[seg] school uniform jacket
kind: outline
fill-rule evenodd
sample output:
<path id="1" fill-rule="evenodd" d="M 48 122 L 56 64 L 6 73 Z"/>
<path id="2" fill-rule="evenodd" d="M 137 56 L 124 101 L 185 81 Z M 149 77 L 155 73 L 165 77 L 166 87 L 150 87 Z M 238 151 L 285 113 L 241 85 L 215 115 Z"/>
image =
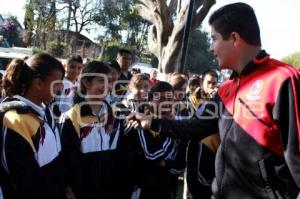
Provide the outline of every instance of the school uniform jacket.
<path id="1" fill-rule="evenodd" d="M 132 134 L 128 136 L 134 137 L 132 142 L 137 142 L 136 145 L 138 153 L 142 153 L 143 158 L 148 161 L 153 162 L 158 165 L 160 161 L 168 159 L 173 160 L 176 154 L 175 147 L 175 143 L 173 139 L 169 137 L 159 135 L 157 132 L 142 129 L 134 130 L 130 127 L 126 132 Z M 131 112 L 136 112 L 134 111 L 141 112 L 147 114 L 151 114 L 151 105 L 147 102 L 142 102 L 140 103 L 133 100 L 123 100 L 121 105 L 120 103 L 118 107 L 123 113 L 116 113 L 120 115 L 122 114 L 127 115 Z"/>
<path id="2" fill-rule="evenodd" d="M 263 50 L 257 57 L 247 64 L 239 76 L 233 74 L 231 79 L 222 84 L 218 92 L 220 102 L 219 106 L 211 105 L 218 109 L 211 117 L 185 121 L 153 121 L 152 128 L 157 130 L 167 128 L 172 129 L 173 135 L 176 135 L 201 138 L 218 131 L 217 127 L 218 125 L 221 139 L 221 144 L 218 150 L 216 160 L 216 177 L 212 186 L 215 198 L 228 198 L 232 199 L 249 198 L 296 198 L 300 187 L 300 112 L 299 108 L 300 94 L 300 88 L 299 71 L 292 67 L 276 60 L 270 58 Z"/>
<path id="3" fill-rule="evenodd" d="M 186 178 L 188 189 L 193 198 L 209 198 L 212 194 L 211 186 L 214 178 L 215 178 L 215 162 L 216 152 L 218 147 L 220 143 L 220 137 L 218 132 L 212 135 L 205 138 L 201 140 L 191 140 L 188 146 L 187 153 L 187 169 Z M 210 99 L 205 100 L 201 99 L 203 102 L 199 106 L 196 115 L 200 117 L 204 114 L 201 112 L 206 110 L 206 102 L 210 103 Z"/>
<path id="4" fill-rule="evenodd" d="M 40 107 L 28 100 L 20 96 L 15 96 L 13 100 L 18 100 L 24 102 L 26 108 L 18 109 L 12 109 L 6 112 L 3 117 L 2 139 L 2 152 L 1 157 L 5 175 L 5 185 L 1 188 L 3 188 L 5 198 L 34 198 L 38 199 L 45 198 L 64 198 L 65 196 L 64 190 L 63 173 L 60 157 L 61 145 L 58 129 L 48 107 Z"/>
<path id="5" fill-rule="evenodd" d="M 141 189 L 142 194 L 144 194 L 146 190 L 152 190 L 152 194 L 159 194 L 158 190 L 169 193 L 171 182 L 170 176 L 168 171 L 170 167 L 169 162 L 174 160 L 176 154 L 175 143 L 173 139 L 164 135 L 160 135 L 152 131 L 140 129 L 134 129 L 129 126 L 125 131 L 126 135 L 123 138 L 122 150 L 128 154 L 124 154 L 127 160 L 122 162 L 127 163 L 130 177 L 129 183 L 136 185 Z M 140 102 L 132 100 L 124 100 L 122 106 L 119 106 L 125 116 L 130 112 L 140 112 L 150 114 L 151 110 L 151 107 L 148 102 Z"/>
<path id="6" fill-rule="evenodd" d="M 124 73 L 122 72 L 119 77 L 118 80 L 118 81 L 115 85 L 115 89 L 114 87 L 115 93 L 119 98 L 123 99 L 128 91 L 128 84 L 132 77 L 132 74 L 130 72 Z"/>
<path id="7" fill-rule="evenodd" d="M 117 167 L 116 163 L 117 159 L 117 149 L 120 132 L 120 124 L 112 117 L 111 110 L 107 103 L 103 102 L 101 110 L 98 114 L 93 114 L 88 105 L 83 101 L 80 105 L 76 104 L 62 116 L 61 120 L 62 124 L 61 128 L 62 144 L 62 152 L 65 171 L 66 184 L 71 187 L 75 193 L 77 198 L 114 198 L 114 195 L 118 189 L 115 187 Z"/>

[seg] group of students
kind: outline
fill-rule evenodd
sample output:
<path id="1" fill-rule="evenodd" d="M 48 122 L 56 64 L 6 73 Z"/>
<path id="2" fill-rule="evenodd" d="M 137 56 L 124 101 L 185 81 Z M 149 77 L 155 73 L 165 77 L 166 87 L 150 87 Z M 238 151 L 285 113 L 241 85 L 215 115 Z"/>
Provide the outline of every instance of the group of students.
<path id="1" fill-rule="evenodd" d="M 34 55 L 25 59 L 15 59 L 8 65 L 3 80 L 3 99 L 1 105 L 2 132 L 1 137 L 1 188 L 5 198 L 130 198 L 134 195 L 144 198 L 175 198 L 178 184 L 178 177 L 186 168 L 186 152 L 188 141 L 183 139 L 175 139 L 171 136 L 161 136 L 152 130 L 134 129 L 128 123 L 125 118 L 133 112 L 140 112 L 164 119 L 177 119 L 189 117 L 193 117 L 194 107 L 187 103 L 185 92 L 189 81 L 185 74 L 177 73 L 172 75 L 169 82 L 159 81 L 150 88 L 149 77 L 145 74 L 137 74 L 132 76 L 127 86 L 128 90 L 125 97 L 121 100 L 112 94 L 112 85 L 120 73 L 115 64 L 92 61 L 83 66 L 82 59 L 78 56 L 73 56 L 66 62 L 66 75 L 63 65 L 52 56 L 43 53 Z M 203 76 L 209 77 L 213 74 L 215 87 L 217 75 L 213 70 Z"/>
<path id="2" fill-rule="evenodd" d="M 101 198 L 106 199 L 138 197 L 142 199 L 152 198 L 171 199 L 175 198 L 179 175 L 187 168 L 187 183 L 193 198 L 221 198 L 296 198 L 299 191 L 299 93 L 299 72 L 292 67 L 270 58 L 260 47 L 259 29 L 253 9 L 246 4 L 236 3 L 222 7 L 213 14 L 208 22 L 213 26 L 212 33 L 213 42 L 211 47 L 221 67 L 230 67 L 234 70 L 231 79 L 222 84 L 218 91 L 215 89 L 217 82 L 217 75 L 211 70 L 202 75 L 202 88 L 197 88 L 197 80 L 191 79 L 189 83 L 185 74 L 176 73 L 171 76 L 168 82 L 160 81 L 150 87 L 148 75 L 142 74 L 129 75 L 128 70 L 132 57 L 126 52 L 119 53 L 117 58 L 118 68 L 115 62 L 106 64 L 98 61 L 91 61 L 84 66 L 79 59 L 68 60 L 67 66 L 75 70 L 71 87 L 61 88 L 65 72 L 63 65 L 53 57 L 44 53 L 33 55 L 26 59 L 14 59 L 8 66 L 2 81 L 3 100 L 0 106 L 1 125 L 0 144 L 1 148 L 0 185 L 5 198 Z M 64 110 L 60 106 L 65 96 L 76 90 L 72 95 L 72 105 Z M 128 85 L 114 84 L 118 76 L 120 80 L 130 80 Z M 117 89 L 122 96 L 127 93 L 121 101 L 115 95 Z M 184 96 L 188 84 L 191 89 L 189 96 Z M 80 81 L 76 83 L 80 71 Z M 59 111 L 53 113 L 55 106 Z M 245 26 L 253 28 L 245 30 Z"/>

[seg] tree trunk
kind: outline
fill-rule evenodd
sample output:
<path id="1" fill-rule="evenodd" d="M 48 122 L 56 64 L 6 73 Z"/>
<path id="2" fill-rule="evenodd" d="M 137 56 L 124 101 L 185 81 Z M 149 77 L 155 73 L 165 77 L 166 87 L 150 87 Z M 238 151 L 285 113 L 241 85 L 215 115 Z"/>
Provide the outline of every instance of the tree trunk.
<path id="1" fill-rule="evenodd" d="M 71 11 L 72 7 L 71 9 L 72 3 L 71 5 L 71 0 L 69 0 L 68 3 L 68 11 L 67 26 L 66 35 L 65 39 L 65 43 L 68 43 L 70 40 L 70 29 L 71 15 Z"/>
<path id="2" fill-rule="evenodd" d="M 42 47 L 44 51 L 45 49 L 46 51 L 47 47 L 46 34 L 45 29 L 42 33 L 42 39 L 41 37 L 42 41 L 41 40 L 42 43 Z"/>
<path id="3" fill-rule="evenodd" d="M 99 55 L 99 60 L 102 60 L 103 58 L 103 56 L 107 46 L 107 43 L 106 42 L 102 42 Z"/>
<path id="4" fill-rule="evenodd" d="M 189 2 L 179 0 L 176 11 L 176 19 L 177 20 L 173 21 L 173 16 L 170 12 L 170 6 L 174 6 L 174 0 L 141 0 L 137 5 L 137 9 L 140 16 L 152 23 L 153 24 L 149 27 L 148 36 L 148 45 L 149 51 L 155 55 L 158 59 L 159 63 L 158 64 L 159 71 L 166 74 L 179 71 L 180 62 L 182 55 L 183 36 L 189 4 Z M 195 30 L 200 25 L 210 9 L 215 3 L 215 0 L 195 0 L 195 2 L 192 20 L 192 24 L 191 31 Z"/>

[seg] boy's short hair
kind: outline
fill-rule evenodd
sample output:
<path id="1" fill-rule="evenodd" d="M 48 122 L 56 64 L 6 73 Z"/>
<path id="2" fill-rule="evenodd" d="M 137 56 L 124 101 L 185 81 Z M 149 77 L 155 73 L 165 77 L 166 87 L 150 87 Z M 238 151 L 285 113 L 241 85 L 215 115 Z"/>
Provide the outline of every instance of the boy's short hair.
<path id="1" fill-rule="evenodd" d="M 117 55 L 123 56 L 124 54 L 128 54 L 132 55 L 131 51 L 130 51 L 126 49 L 119 49 Z"/>
<path id="2" fill-rule="evenodd" d="M 261 46 L 260 30 L 256 16 L 254 11 L 252 7 L 247 4 L 243 3 L 232 3 L 234 4 L 229 4 L 222 7 L 217 10 L 211 15 L 209 19 L 209 23 L 215 30 L 221 34 L 224 40 L 227 40 L 232 32 L 238 32 L 242 38 L 249 44 L 257 46 Z"/>
<path id="3" fill-rule="evenodd" d="M 194 78 L 189 79 L 188 84 L 188 86 L 200 86 L 201 84 L 200 78 L 196 77 L 192 77 Z"/>
<path id="4" fill-rule="evenodd" d="M 208 75 L 209 75 L 216 78 L 218 81 L 218 75 L 216 71 L 211 69 L 207 70 L 202 73 L 202 80 L 204 80 L 205 76 Z"/>
<path id="5" fill-rule="evenodd" d="M 181 89 L 188 81 L 188 76 L 187 76 L 183 73 L 175 73 L 171 74 L 171 75 L 169 79 L 169 82 L 172 86 L 174 90 L 181 90 Z"/>
<path id="6" fill-rule="evenodd" d="M 68 65 L 73 62 L 76 62 L 83 63 L 83 60 L 81 56 L 79 55 L 72 55 L 69 59 L 68 57 L 67 64 Z"/>
<path id="7" fill-rule="evenodd" d="M 114 69 L 119 73 L 121 73 L 121 69 L 118 63 L 118 61 L 117 63 L 114 59 L 113 61 L 111 61 L 107 63 L 110 67 Z"/>
<path id="8" fill-rule="evenodd" d="M 154 93 L 159 93 L 169 91 L 173 92 L 173 88 L 172 85 L 167 82 L 163 81 L 161 81 L 157 82 L 150 90 L 149 93 L 148 97 L 149 95 L 149 100 L 152 100 L 154 95 L 156 94 Z"/>
<path id="9" fill-rule="evenodd" d="M 141 84 L 142 81 L 149 81 L 149 77 L 142 73 L 139 73 L 135 75 L 130 79 L 128 86 L 129 90 L 133 89 L 131 88 L 136 88 L 137 86 Z"/>

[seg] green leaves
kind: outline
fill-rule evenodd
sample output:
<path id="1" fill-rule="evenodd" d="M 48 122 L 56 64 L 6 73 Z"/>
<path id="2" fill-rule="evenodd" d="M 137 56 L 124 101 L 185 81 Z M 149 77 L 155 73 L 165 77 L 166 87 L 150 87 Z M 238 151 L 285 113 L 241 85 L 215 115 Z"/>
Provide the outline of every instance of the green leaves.
<path id="1" fill-rule="evenodd" d="M 294 66 L 300 69 L 300 52 L 296 52 L 283 58 L 282 61 L 286 63 Z"/>

